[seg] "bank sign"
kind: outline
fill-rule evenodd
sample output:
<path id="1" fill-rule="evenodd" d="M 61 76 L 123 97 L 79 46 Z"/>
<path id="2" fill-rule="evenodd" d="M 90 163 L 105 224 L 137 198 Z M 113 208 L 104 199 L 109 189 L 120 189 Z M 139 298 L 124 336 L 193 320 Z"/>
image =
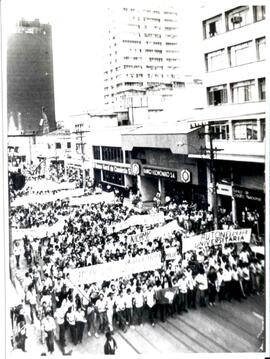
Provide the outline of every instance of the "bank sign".
<path id="1" fill-rule="evenodd" d="M 130 166 L 128 167 L 121 166 L 117 165 L 103 164 L 99 163 L 95 163 L 94 167 L 98 169 L 100 169 L 112 172 L 126 174 L 131 174 L 131 171 Z"/>
<path id="2" fill-rule="evenodd" d="M 156 177 L 168 179 L 175 180 L 177 180 L 177 173 L 178 172 L 164 169 L 157 169 L 153 168 L 143 167 L 142 170 L 142 174 L 144 175 Z"/>

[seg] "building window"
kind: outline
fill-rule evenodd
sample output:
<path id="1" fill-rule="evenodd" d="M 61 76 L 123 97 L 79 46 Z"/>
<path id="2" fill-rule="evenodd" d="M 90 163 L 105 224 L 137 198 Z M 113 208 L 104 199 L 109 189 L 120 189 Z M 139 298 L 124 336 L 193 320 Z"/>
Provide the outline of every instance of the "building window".
<path id="1" fill-rule="evenodd" d="M 215 124 L 211 125 L 211 128 L 215 135 L 215 139 L 220 140 L 229 140 L 229 125 L 225 123 L 220 123 L 222 124 Z"/>
<path id="2" fill-rule="evenodd" d="M 93 146 L 93 158 L 97 160 L 100 160 L 101 159 L 100 152 L 100 146 Z"/>
<path id="3" fill-rule="evenodd" d="M 225 85 L 221 85 L 219 86 L 211 87 L 207 88 L 208 98 L 208 104 L 211 106 L 215 106 L 224 104 L 228 102 L 227 95 L 227 86 Z"/>
<path id="4" fill-rule="evenodd" d="M 243 43 L 230 47 L 229 50 L 229 54 L 230 66 L 235 66 L 245 64 L 254 61 L 254 57 L 252 45 L 252 40 L 248 42 Z"/>
<path id="5" fill-rule="evenodd" d="M 224 68 L 225 68 L 225 55 L 224 57 L 225 52 L 224 49 L 223 49 L 209 53 L 205 55 L 206 65 L 206 71 L 208 72 L 218 70 Z"/>
<path id="6" fill-rule="evenodd" d="M 265 19 L 265 6 L 253 6 L 254 18 L 254 22 L 260 21 Z"/>
<path id="7" fill-rule="evenodd" d="M 71 142 L 67 142 L 67 149 L 71 149 Z"/>
<path id="8" fill-rule="evenodd" d="M 56 143 L 55 145 L 56 149 L 61 149 L 61 143 Z"/>
<path id="9" fill-rule="evenodd" d="M 106 182 L 122 186 L 124 186 L 124 174 L 112 172 L 110 171 L 103 170 L 103 181 Z"/>
<path id="10" fill-rule="evenodd" d="M 257 140 L 258 138 L 258 134 L 257 121 L 255 120 L 251 120 L 253 121 L 243 122 L 235 122 L 233 126 L 234 132 L 234 139 L 237 140 Z"/>
<path id="11" fill-rule="evenodd" d="M 260 119 L 261 133 L 261 141 L 264 141 L 265 139 L 265 119 Z"/>
<path id="12" fill-rule="evenodd" d="M 264 37 L 262 38 L 256 39 L 256 43 L 257 59 L 258 61 L 265 60 L 266 58 L 266 38 Z"/>
<path id="13" fill-rule="evenodd" d="M 119 147 L 108 147 L 103 146 L 102 149 L 102 160 L 106 161 L 123 163 L 123 152 L 121 148 Z"/>
<path id="14" fill-rule="evenodd" d="M 219 15 L 215 17 L 204 21 L 203 24 L 204 32 L 204 36 L 205 40 L 207 38 L 213 37 L 221 33 L 221 19 L 222 19 L 221 15 Z"/>
<path id="15" fill-rule="evenodd" d="M 242 6 L 240 7 L 239 7 L 226 13 L 226 25 L 227 31 L 228 31 L 242 27 L 248 24 L 248 17 L 249 7 L 247 6 Z"/>
<path id="16" fill-rule="evenodd" d="M 240 103 L 252 101 L 254 98 L 255 81 L 254 80 L 251 80 L 247 81 L 239 82 L 231 84 L 232 98 L 232 102 L 235 103 Z"/>
<path id="17" fill-rule="evenodd" d="M 259 100 L 264 101 L 266 100 L 266 95 L 265 82 L 265 78 L 260 78 L 258 81 L 259 96 Z"/>
<path id="18" fill-rule="evenodd" d="M 131 162 L 131 151 L 125 151 L 125 163 L 130 164 Z"/>

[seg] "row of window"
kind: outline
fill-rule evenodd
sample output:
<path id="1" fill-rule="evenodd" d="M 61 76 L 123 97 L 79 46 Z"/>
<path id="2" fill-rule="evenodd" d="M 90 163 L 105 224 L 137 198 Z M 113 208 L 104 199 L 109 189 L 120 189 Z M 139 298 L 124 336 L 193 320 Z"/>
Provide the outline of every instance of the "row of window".
<path id="1" fill-rule="evenodd" d="M 255 80 L 249 80 L 240 82 L 232 83 L 228 86 L 230 87 L 232 103 L 241 103 L 254 101 L 258 100 L 263 101 L 266 99 L 265 78 L 259 78 L 258 81 L 258 95 L 256 92 Z M 215 106 L 224 104 L 228 103 L 227 84 L 223 84 L 221 85 L 207 88 L 208 102 L 209 106 Z"/>
<path id="2" fill-rule="evenodd" d="M 101 146 L 103 147 L 97 146 L 93 146 L 93 158 L 96 160 L 101 160 L 106 161 L 123 163 L 124 162 L 123 157 L 123 150 L 119 147 L 115 147 Z M 130 163 L 131 161 L 131 152 L 129 151 L 125 151 L 125 163 Z"/>
<path id="3" fill-rule="evenodd" d="M 266 56 L 266 38 L 262 37 L 255 40 L 255 48 L 254 46 L 254 42 L 250 41 L 234 45 L 235 46 L 228 47 L 227 52 L 225 49 L 221 49 L 205 54 L 206 71 L 208 72 L 226 68 L 226 67 L 230 66 L 231 67 L 249 63 L 252 62 L 265 60 Z"/>
<path id="4" fill-rule="evenodd" d="M 58 142 L 56 143 L 55 144 L 55 148 L 57 149 L 61 149 L 62 148 L 62 144 Z M 67 143 L 67 149 L 70 149 L 71 147 L 71 142 L 67 142 L 66 145 Z M 50 146 L 49 144 L 48 146 Z"/>
<path id="5" fill-rule="evenodd" d="M 203 22 L 204 38 L 208 38 L 213 37 L 220 34 L 225 31 L 230 31 L 235 29 L 240 28 L 253 22 L 261 21 L 265 19 L 265 6 L 253 6 L 253 12 L 250 6 L 240 6 L 231 10 L 230 10 L 225 13 L 225 27 L 223 30 L 223 15 L 221 14 L 214 17 Z"/>
<path id="6" fill-rule="evenodd" d="M 211 125 L 211 129 L 215 134 L 215 139 L 222 140 L 229 140 L 230 138 L 234 140 L 259 140 L 263 141 L 265 137 L 265 120 L 258 121 L 254 119 L 255 120 L 240 121 L 236 121 L 232 123 L 232 133 L 230 133 L 230 128 L 228 123 L 220 123 Z M 260 139 L 259 136 L 259 131 L 260 133 Z"/>

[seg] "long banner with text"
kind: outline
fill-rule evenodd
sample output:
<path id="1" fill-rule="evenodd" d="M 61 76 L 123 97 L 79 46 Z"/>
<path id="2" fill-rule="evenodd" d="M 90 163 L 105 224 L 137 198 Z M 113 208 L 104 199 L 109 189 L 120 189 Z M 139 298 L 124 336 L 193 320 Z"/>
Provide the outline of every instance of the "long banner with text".
<path id="1" fill-rule="evenodd" d="M 72 269 L 70 273 L 70 280 L 77 285 L 90 284 L 90 283 L 101 282 L 105 280 L 109 280 L 118 278 L 123 277 L 127 277 L 133 274 L 156 269 L 160 268 L 161 264 L 161 252 L 155 252 L 148 255 L 139 256 L 132 258 L 91 266 Z"/>
<path id="2" fill-rule="evenodd" d="M 190 237 L 183 238 L 183 252 L 186 252 L 190 250 L 195 250 L 204 249 L 205 247 L 209 247 L 219 245 L 233 243 L 245 242 L 249 243 L 251 238 L 251 229 L 246 228 L 244 229 L 220 230 L 217 230 Z"/>

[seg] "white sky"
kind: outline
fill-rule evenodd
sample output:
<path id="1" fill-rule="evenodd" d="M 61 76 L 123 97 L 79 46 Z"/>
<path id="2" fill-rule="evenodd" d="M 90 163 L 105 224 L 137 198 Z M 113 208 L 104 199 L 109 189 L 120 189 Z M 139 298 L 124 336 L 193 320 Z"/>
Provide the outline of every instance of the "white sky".
<path id="1" fill-rule="evenodd" d="M 106 0 L 93 1 L 89 0 L 16 0 L 5 0 L 4 5 L 4 25 L 8 31 L 17 19 L 24 17 L 28 19 L 38 18 L 42 21 L 52 23 L 53 33 L 54 71 L 56 113 L 57 121 L 67 121 L 70 114 L 75 113 L 80 113 L 85 110 L 102 106 L 103 98 L 102 33 L 106 20 L 104 16 L 104 10 L 110 1 Z M 179 6 L 184 14 L 182 21 L 184 32 L 179 36 L 184 39 L 183 48 L 186 55 L 184 62 L 186 66 L 186 72 L 190 74 L 195 67 L 195 75 L 199 76 L 201 72 L 199 66 L 201 62 L 199 54 L 199 42 L 201 38 L 201 26 L 198 20 L 200 5 L 199 1 L 192 0 L 188 2 L 183 2 Z M 145 3 L 150 0 L 140 0 Z"/>

